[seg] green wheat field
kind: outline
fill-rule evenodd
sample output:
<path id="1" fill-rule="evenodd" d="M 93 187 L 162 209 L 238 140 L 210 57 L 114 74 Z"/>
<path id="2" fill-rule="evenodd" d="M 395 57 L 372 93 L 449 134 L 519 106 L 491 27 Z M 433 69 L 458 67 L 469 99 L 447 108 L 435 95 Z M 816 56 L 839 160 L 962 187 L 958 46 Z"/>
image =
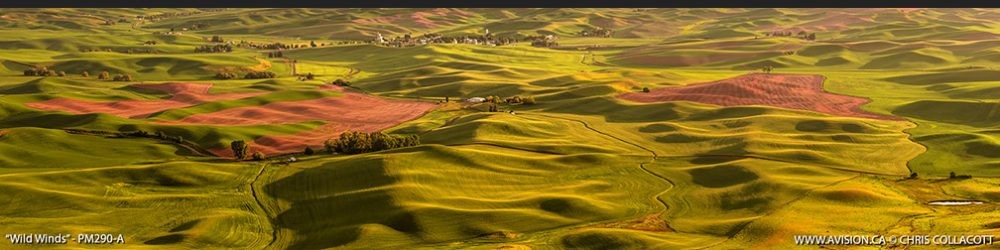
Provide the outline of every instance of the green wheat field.
<path id="1" fill-rule="evenodd" d="M 349 249 L 816 249 L 793 242 L 793 235 L 936 235 L 1000 235 L 1000 10 L 990 9 L 0 9 L 0 230 L 4 233 L 111 233 L 125 236 L 125 245 L 15 245 L 3 240 L 0 248 Z M 329 152 L 324 143 L 346 131 L 380 132 L 391 138 L 419 136 L 419 143 L 354 154 Z M 806 76 L 822 80 L 813 94 L 776 87 L 782 80 Z M 261 159 L 234 160 L 233 141 L 245 141 Z M 504 44 L 419 41 L 425 37 L 496 39 Z M 976 200 L 983 204 L 964 206 L 929 206 L 936 200 Z M 274 77 L 246 79 L 253 72 L 272 72 Z M 675 98 L 643 102 L 626 96 Z M 995 245 L 952 246 L 988 250 Z M 942 246 L 916 246 L 911 249 L 935 249 Z M 829 98 L 812 101 L 817 92 Z"/>

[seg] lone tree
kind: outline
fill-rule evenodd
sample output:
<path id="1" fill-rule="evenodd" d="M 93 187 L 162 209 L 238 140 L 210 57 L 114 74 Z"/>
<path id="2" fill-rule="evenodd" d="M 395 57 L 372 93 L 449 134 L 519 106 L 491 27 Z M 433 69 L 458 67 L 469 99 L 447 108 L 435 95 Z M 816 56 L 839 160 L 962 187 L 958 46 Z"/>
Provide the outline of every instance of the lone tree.
<path id="1" fill-rule="evenodd" d="M 304 154 L 307 155 L 313 155 L 315 152 L 312 148 L 307 146 L 304 150 Z"/>
<path id="2" fill-rule="evenodd" d="M 313 41 L 311 41 L 310 44 L 311 47 L 317 47 L 317 44 Z"/>
<path id="3" fill-rule="evenodd" d="M 85 78 L 89 77 L 89 72 L 85 71 L 84 70 L 81 74 L 81 76 Z"/>
<path id="4" fill-rule="evenodd" d="M 249 146 L 246 142 L 242 140 L 237 140 L 239 141 L 235 141 L 231 142 L 231 148 L 233 152 L 235 160 L 241 160 L 246 159 L 249 153 Z"/>
<path id="5" fill-rule="evenodd" d="M 641 90 L 645 93 L 649 93 L 650 91 L 651 90 L 647 87 L 645 87 Z"/>
<path id="6" fill-rule="evenodd" d="M 109 80 L 111 79 L 110 74 L 108 71 L 103 71 L 99 74 L 98 79 L 101 80 Z"/>

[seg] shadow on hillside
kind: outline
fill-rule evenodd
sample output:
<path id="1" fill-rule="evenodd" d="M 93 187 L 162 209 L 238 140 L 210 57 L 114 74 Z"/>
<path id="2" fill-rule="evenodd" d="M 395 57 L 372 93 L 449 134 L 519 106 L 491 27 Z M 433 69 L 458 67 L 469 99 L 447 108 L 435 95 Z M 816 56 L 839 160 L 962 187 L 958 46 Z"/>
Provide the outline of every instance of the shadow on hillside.
<path id="1" fill-rule="evenodd" d="M 265 186 L 265 192 L 272 197 L 292 203 L 290 207 L 271 220 L 274 224 L 294 231 L 297 239 L 289 246 L 294 249 L 315 249 L 342 246 L 358 239 L 364 225 L 381 225 L 406 234 L 416 234 L 422 231 L 413 214 L 405 211 L 395 203 L 387 186 L 397 182 L 397 178 L 387 175 L 382 160 L 377 158 L 354 158 L 346 160 L 331 162 L 296 173 Z"/>

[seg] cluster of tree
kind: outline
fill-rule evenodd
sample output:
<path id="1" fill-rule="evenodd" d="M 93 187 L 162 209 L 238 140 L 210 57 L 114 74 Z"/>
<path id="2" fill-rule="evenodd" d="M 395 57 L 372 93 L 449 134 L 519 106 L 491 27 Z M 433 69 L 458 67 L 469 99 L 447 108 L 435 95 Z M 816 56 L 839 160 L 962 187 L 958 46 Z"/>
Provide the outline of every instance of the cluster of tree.
<path id="1" fill-rule="evenodd" d="M 281 50 L 285 49 L 298 48 L 302 48 L 308 45 L 292 44 L 286 44 L 278 42 L 270 43 L 260 43 L 241 40 L 239 43 L 235 43 L 237 47 L 257 49 Z M 277 57 L 282 57 L 280 56 L 274 56 Z"/>
<path id="2" fill-rule="evenodd" d="M 765 66 L 761 68 L 762 72 L 767 73 L 771 73 L 773 71 L 774 67 L 769 65 L 767 66 Z"/>
<path id="3" fill-rule="evenodd" d="M 816 38 L 815 33 L 808 33 L 808 35 L 805 31 L 801 31 L 798 33 L 798 37 L 802 39 L 807 40 L 814 41 Z"/>
<path id="4" fill-rule="evenodd" d="M 156 45 L 158 42 L 150 40 L 151 41 L 145 41 L 144 44 L 147 45 Z"/>
<path id="5" fill-rule="evenodd" d="M 336 43 L 340 45 L 351 44 L 360 44 L 369 43 L 373 41 L 340 41 Z"/>
<path id="6" fill-rule="evenodd" d="M 217 43 L 222 43 L 225 41 L 222 38 L 217 35 L 215 35 L 211 38 L 210 42 Z"/>
<path id="7" fill-rule="evenodd" d="M 528 96 L 522 99 L 522 103 L 525 104 L 532 105 L 536 103 L 536 102 L 533 96 Z"/>
<path id="8" fill-rule="evenodd" d="M 169 141 L 180 144 L 185 142 L 184 141 L 183 137 L 179 135 L 175 136 L 168 136 L 164 131 L 159 131 L 154 134 L 152 134 L 146 131 L 140 130 L 133 131 L 127 131 L 119 132 L 118 135 L 124 137 L 135 137 L 152 138 Z"/>
<path id="9" fill-rule="evenodd" d="M 498 103 L 502 101 L 502 99 L 498 96 L 487 96 L 485 99 L 486 102 L 491 103 Z"/>
<path id="10" fill-rule="evenodd" d="M 126 48 L 128 49 L 120 50 L 109 50 L 107 51 L 111 52 L 130 54 L 158 54 L 161 52 L 160 51 L 150 48 L 135 49 L 133 48 Z"/>
<path id="11" fill-rule="evenodd" d="M 116 23 L 115 21 L 111 20 L 105 20 L 103 24 L 103 25 L 112 26 L 110 25 L 115 25 Z"/>
<path id="12" fill-rule="evenodd" d="M 178 143 L 184 143 L 184 137 L 180 136 L 170 136 L 162 131 L 157 131 L 155 135 L 145 131 L 141 130 L 137 130 L 133 131 L 127 131 L 117 133 L 121 136 L 126 137 L 135 137 L 154 138 L 173 142 Z"/>
<path id="13" fill-rule="evenodd" d="M 552 40 L 536 40 L 531 42 L 531 45 L 535 47 L 553 47 L 558 46 L 558 43 Z"/>
<path id="14" fill-rule="evenodd" d="M 111 79 L 110 74 L 108 71 L 103 71 L 98 75 L 98 79 L 101 80 L 109 80 Z"/>
<path id="15" fill-rule="evenodd" d="M 333 85 L 342 86 L 350 86 L 350 82 L 343 79 L 339 79 L 339 78 L 332 82 Z"/>
<path id="16" fill-rule="evenodd" d="M 552 35 L 531 35 L 533 36 L 528 36 L 523 39 L 525 41 L 530 41 L 532 46 L 539 47 L 554 47 L 559 45 L 556 41 L 556 37 Z"/>
<path id="17" fill-rule="evenodd" d="M 266 71 L 254 71 L 252 72 L 248 72 L 241 78 L 246 79 L 257 79 L 274 78 L 278 76 L 275 73 Z M 221 72 L 216 74 L 214 78 L 221 80 L 239 79 L 241 77 L 235 72 Z"/>
<path id="18" fill-rule="evenodd" d="M 315 75 L 311 73 L 306 73 L 308 74 L 298 76 L 298 78 L 297 79 L 301 81 L 312 80 L 316 79 L 315 78 Z"/>
<path id="19" fill-rule="evenodd" d="M 247 159 L 248 157 L 255 161 L 262 161 L 268 159 L 264 153 L 257 151 L 250 154 L 250 144 L 242 140 L 237 141 L 233 141 L 230 145 L 234 155 L 235 160 L 239 161 Z"/>
<path id="20" fill-rule="evenodd" d="M 219 45 L 208 45 L 196 47 L 195 50 L 196 53 L 213 53 L 232 52 L 233 50 L 232 46 L 228 44 L 223 44 Z"/>
<path id="21" fill-rule="evenodd" d="M 82 52 L 110 52 L 132 54 L 158 54 L 162 52 L 152 48 L 124 48 L 126 49 L 118 48 L 114 49 L 110 48 L 85 48 L 79 50 Z M 155 45 L 155 41 L 149 41 L 147 42 L 153 42 Z"/>
<path id="22" fill-rule="evenodd" d="M 595 28 L 597 29 L 589 30 L 584 30 L 577 33 L 578 36 L 587 37 L 611 37 L 612 35 L 612 31 L 607 29 L 599 28 Z"/>
<path id="23" fill-rule="evenodd" d="M 774 32 L 767 32 L 766 31 L 765 36 L 786 37 L 791 37 L 793 36 L 793 32 L 789 31 L 785 32 L 776 31 Z M 815 33 L 808 33 L 804 31 L 801 31 L 797 33 L 797 37 L 806 40 L 813 41 L 817 38 L 816 37 Z"/>
<path id="24" fill-rule="evenodd" d="M 498 108 L 497 104 L 493 103 L 492 102 L 488 108 L 488 112 L 500 112 L 499 108 Z"/>
<path id="25" fill-rule="evenodd" d="M 219 72 L 221 73 L 217 73 L 215 76 L 216 79 L 225 80 L 236 79 L 240 77 L 234 72 Z"/>
<path id="26" fill-rule="evenodd" d="M 973 177 L 970 175 L 959 175 L 954 172 L 950 172 L 949 177 L 949 179 L 970 179 Z M 917 172 L 911 172 L 910 176 L 906 179 L 915 179 L 919 178 L 919 176 Z"/>
<path id="27" fill-rule="evenodd" d="M 505 99 L 506 104 L 507 103 L 516 103 L 531 104 L 535 104 L 535 101 L 534 97 L 530 96 L 524 97 L 523 98 L 519 96 L 512 96 L 514 97 L 509 97 Z"/>
<path id="28" fill-rule="evenodd" d="M 268 52 L 267 55 L 268 58 L 279 58 L 283 57 L 283 53 L 281 51 L 278 51 L 274 52 Z"/>
<path id="29" fill-rule="evenodd" d="M 267 159 L 266 155 L 264 153 L 257 151 L 252 154 L 252 160 L 257 161 L 262 161 Z"/>
<path id="30" fill-rule="evenodd" d="M 168 140 L 177 143 L 183 143 L 184 141 L 183 137 L 179 135 L 175 136 L 170 136 L 165 133 L 162 131 L 158 131 L 156 135 L 157 138 L 163 140 Z"/>
<path id="31" fill-rule="evenodd" d="M 55 71 L 43 66 L 44 67 L 37 67 L 30 69 L 28 69 L 24 70 L 23 75 L 26 76 L 65 76 L 65 72 L 60 71 L 58 72 Z"/>
<path id="32" fill-rule="evenodd" d="M 234 157 L 237 161 L 246 159 L 249 155 L 249 153 L 250 145 L 244 141 L 243 140 L 239 140 L 237 141 L 233 141 L 230 145 L 233 152 Z"/>
<path id="33" fill-rule="evenodd" d="M 116 74 L 112 80 L 113 81 L 131 81 L 133 80 L 131 76 L 127 74 L 118 74 L 117 76 Z"/>
<path id="34" fill-rule="evenodd" d="M 970 175 L 958 175 L 954 172 L 950 172 L 949 178 L 952 179 L 969 179 L 973 177 Z"/>
<path id="35" fill-rule="evenodd" d="M 406 47 L 431 44 L 477 44 L 499 46 L 511 44 L 518 42 L 518 39 L 511 37 L 500 37 L 487 33 L 483 35 L 473 35 L 449 37 L 445 37 L 437 33 L 428 33 L 418 36 L 414 36 L 407 34 L 401 37 L 397 36 L 389 39 L 385 39 L 380 36 L 376 37 L 372 42 L 380 45 L 392 47 Z"/>
<path id="36" fill-rule="evenodd" d="M 94 49 L 80 49 L 81 52 L 114 52 L 112 49 L 108 48 L 98 48 Z"/>
<path id="37" fill-rule="evenodd" d="M 339 138 L 327 140 L 324 145 L 329 152 L 333 152 L 347 154 L 354 154 L 372 152 L 419 145 L 419 135 L 390 135 L 379 132 L 373 132 L 369 133 L 353 131 L 342 133 Z"/>
<path id="38" fill-rule="evenodd" d="M 253 72 L 248 72 L 244 77 L 244 79 L 256 79 L 275 78 L 277 75 L 275 73 L 267 71 L 255 71 Z"/>

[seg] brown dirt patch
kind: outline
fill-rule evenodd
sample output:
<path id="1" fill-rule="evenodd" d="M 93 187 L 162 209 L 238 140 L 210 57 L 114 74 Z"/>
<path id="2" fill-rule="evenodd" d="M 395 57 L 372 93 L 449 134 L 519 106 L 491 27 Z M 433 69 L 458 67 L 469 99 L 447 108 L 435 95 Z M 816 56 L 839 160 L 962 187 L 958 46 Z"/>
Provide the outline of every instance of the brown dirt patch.
<path id="1" fill-rule="evenodd" d="M 316 129 L 287 135 L 271 135 L 260 137 L 254 141 L 252 149 L 267 154 L 275 154 L 301 152 L 306 146 L 319 147 L 328 139 L 335 137 L 346 131 L 359 131 L 372 132 L 384 130 L 403 122 L 418 118 L 438 105 L 430 102 L 392 100 L 350 91 L 331 85 L 325 85 L 321 88 L 343 92 L 343 96 L 329 97 L 300 101 L 274 102 L 259 106 L 233 108 L 210 113 L 192 115 L 176 121 L 156 121 L 161 124 L 188 124 L 227 126 L 237 126 L 298 123 L 319 120 L 326 121 L 326 124 Z M 232 156 L 231 151 L 227 148 L 210 149 L 215 155 Z"/>
<path id="2" fill-rule="evenodd" d="M 453 25 L 455 23 L 441 20 L 433 20 L 429 18 L 442 17 L 449 17 L 449 16 L 465 18 L 475 16 L 472 14 L 461 10 L 441 9 L 433 9 L 435 10 L 423 11 L 418 11 L 407 14 L 402 14 L 394 16 L 387 16 L 352 20 L 352 22 L 359 23 L 411 23 L 417 26 L 425 28 L 437 28 L 443 26 Z"/>
<path id="3" fill-rule="evenodd" d="M 267 92 L 231 93 L 223 94 L 209 94 L 208 90 L 212 87 L 212 83 L 163 83 L 161 84 L 134 84 L 129 86 L 157 90 L 172 94 L 172 97 L 166 100 L 134 100 L 112 101 L 94 101 L 65 98 L 57 98 L 39 102 L 25 103 L 25 106 L 43 110 L 64 111 L 76 114 L 105 113 L 127 118 L 144 118 L 151 114 L 165 110 L 186 107 L 213 101 L 239 99 L 263 94 Z"/>
<path id="4" fill-rule="evenodd" d="M 901 118 L 867 112 L 859 108 L 870 101 L 868 99 L 825 92 L 823 88 L 824 77 L 819 75 L 773 74 L 763 74 L 755 73 L 717 81 L 693 84 L 679 87 L 663 88 L 654 90 L 649 93 L 638 92 L 621 94 L 618 98 L 639 102 L 648 102 L 688 101 L 727 106 L 764 105 L 792 109 L 814 111 L 833 115 L 888 120 L 902 120 Z"/>

